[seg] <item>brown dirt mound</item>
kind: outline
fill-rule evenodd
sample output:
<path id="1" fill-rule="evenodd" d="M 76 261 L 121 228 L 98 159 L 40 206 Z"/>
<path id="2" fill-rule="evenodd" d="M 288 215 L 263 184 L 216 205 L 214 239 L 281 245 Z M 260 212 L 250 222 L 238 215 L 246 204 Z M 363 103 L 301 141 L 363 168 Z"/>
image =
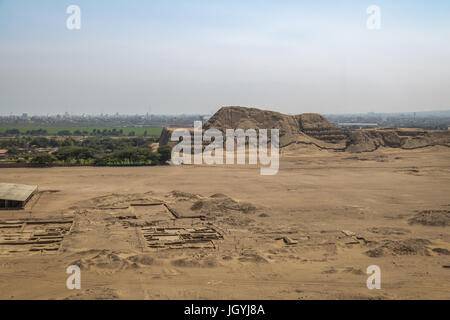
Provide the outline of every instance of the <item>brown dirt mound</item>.
<path id="1" fill-rule="evenodd" d="M 370 257 L 379 257 L 387 255 L 430 255 L 428 245 L 432 244 L 429 240 L 423 239 L 407 239 L 405 240 L 394 241 L 392 240 L 386 240 L 381 246 L 371 250 L 364 252 Z"/>
<path id="2" fill-rule="evenodd" d="M 246 214 L 255 212 L 256 208 L 255 206 L 249 203 L 245 202 L 240 202 L 236 201 L 229 197 L 225 195 L 219 195 L 221 196 L 214 195 L 213 197 L 197 200 L 191 207 L 191 211 L 197 211 L 207 216 L 218 216 L 231 213 L 238 212 L 244 213 Z"/>
<path id="3" fill-rule="evenodd" d="M 268 263 L 268 261 L 263 257 L 257 253 L 250 250 L 248 251 L 246 251 L 242 252 L 238 260 L 241 262 L 262 263 Z"/>
<path id="4" fill-rule="evenodd" d="M 345 130 L 342 129 L 332 124 L 319 114 L 306 114 L 294 116 L 282 114 L 277 112 L 252 108 L 248 108 L 236 106 L 230 107 L 223 107 L 205 123 L 204 129 L 216 128 L 224 132 L 228 129 L 280 129 L 280 147 L 282 148 L 294 144 L 306 144 L 315 145 L 321 148 L 330 149 L 342 149 L 346 144 L 337 145 L 331 144 L 329 142 L 337 143 L 345 138 Z"/>
<path id="5" fill-rule="evenodd" d="M 410 230 L 402 228 L 394 227 L 371 227 L 373 228 L 369 228 L 368 231 L 376 234 L 387 235 L 403 235 L 411 232 L 410 231 Z"/>
<path id="6" fill-rule="evenodd" d="M 217 262 L 215 257 L 208 257 L 204 259 L 188 258 L 183 258 L 177 259 L 172 261 L 171 264 L 177 267 L 189 267 L 212 268 L 217 266 Z"/>
<path id="7" fill-rule="evenodd" d="M 361 152 L 374 151 L 380 147 L 388 147 L 397 148 L 401 147 L 404 142 L 405 141 L 394 132 L 396 131 L 384 130 L 356 130 L 350 132 L 349 137 L 347 141 L 347 146 L 346 151 L 355 152 Z"/>
<path id="8" fill-rule="evenodd" d="M 436 248 L 432 249 L 432 251 L 437 253 L 439 254 L 446 255 L 450 255 L 450 251 L 448 249 L 442 248 Z"/>
<path id="9" fill-rule="evenodd" d="M 426 210 L 420 212 L 408 221 L 411 224 L 419 224 L 427 226 L 450 226 L 450 210 Z"/>
<path id="10" fill-rule="evenodd" d="M 358 269 L 351 267 L 346 267 L 343 271 L 343 272 L 348 273 L 354 274 L 357 275 L 365 275 L 365 274 L 359 267 Z"/>
<path id="11" fill-rule="evenodd" d="M 118 299 L 119 297 L 116 290 L 110 288 L 102 287 L 98 287 L 94 288 L 91 288 L 78 293 L 72 295 L 65 298 L 65 300 L 109 300 Z"/>
<path id="12" fill-rule="evenodd" d="M 179 200 L 187 199 L 185 200 L 198 199 L 199 197 L 199 195 L 190 193 L 177 190 L 173 190 L 170 195 Z"/>
<path id="13" fill-rule="evenodd" d="M 140 255 L 132 256 L 127 259 L 132 262 L 137 263 L 144 265 L 153 265 L 157 263 L 155 259 L 155 258 L 148 254 L 142 254 Z"/>
<path id="14" fill-rule="evenodd" d="M 108 269 L 112 271 L 120 271 L 126 269 L 135 269 L 139 268 L 138 262 L 143 264 L 148 264 L 149 260 L 147 259 L 140 259 L 136 256 L 128 258 L 123 257 L 117 253 L 110 250 L 101 250 L 96 252 L 90 256 L 86 256 L 75 261 L 71 264 L 79 266 L 81 270 L 100 269 Z M 143 263 L 143 261 L 147 262 L 148 263 Z"/>
<path id="15" fill-rule="evenodd" d="M 343 129 L 331 123 L 321 115 L 311 113 L 296 115 L 287 115 L 272 111 L 234 106 L 220 108 L 203 126 L 204 130 L 215 128 L 225 133 L 226 129 L 280 129 L 280 148 L 296 145 L 309 145 L 324 149 L 339 151 L 360 152 L 370 152 L 382 147 L 413 149 L 439 145 L 450 147 L 450 130 L 440 130 L 428 131 L 420 129 L 375 129 L 353 130 Z M 174 129 L 164 128 L 160 138 L 160 145 L 175 144 L 169 141 Z M 187 128 L 192 136 L 192 128 Z"/>

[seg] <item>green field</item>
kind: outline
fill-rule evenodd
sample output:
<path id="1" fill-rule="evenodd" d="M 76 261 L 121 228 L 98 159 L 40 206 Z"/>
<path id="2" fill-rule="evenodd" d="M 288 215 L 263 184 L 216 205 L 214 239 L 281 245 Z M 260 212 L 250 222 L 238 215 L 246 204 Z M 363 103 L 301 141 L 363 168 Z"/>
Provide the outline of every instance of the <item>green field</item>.
<path id="1" fill-rule="evenodd" d="M 118 131 L 122 130 L 124 136 L 128 136 L 129 132 L 134 132 L 136 136 L 144 136 L 145 131 L 147 131 L 147 136 L 159 137 L 163 128 L 134 127 L 136 128 L 130 127 L 123 128 L 110 126 L 2 126 L 0 129 L 0 135 L 4 134 L 6 130 L 14 129 L 18 129 L 21 134 L 25 135 L 27 131 L 39 130 L 40 129 L 46 130 L 49 136 L 54 136 L 58 135 L 58 132 L 68 130 L 73 135 L 76 130 L 82 131 L 87 131 L 89 134 L 95 129 L 102 131 L 106 129 L 106 130 L 110 131 L 114 129 Z"/>

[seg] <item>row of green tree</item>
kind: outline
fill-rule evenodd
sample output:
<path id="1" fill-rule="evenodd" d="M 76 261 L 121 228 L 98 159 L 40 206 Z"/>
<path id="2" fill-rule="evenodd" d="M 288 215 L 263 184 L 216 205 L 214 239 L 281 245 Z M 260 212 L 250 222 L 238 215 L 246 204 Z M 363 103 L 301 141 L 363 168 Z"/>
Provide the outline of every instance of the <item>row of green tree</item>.
<path id="1" fill-rule="evenodd" d="M 0 149 L 23 148 L 33 147 L 42 148 L 53 148 L 67 146 L 74 146 L 74 145 L 91 147 L 96 148 L 113 150 L 117 148 L 122 148 L 128 145 L 133 146 L 143 146 L 157 141 L 152 137 L 138 137 L 113 139 L 108 137 L 90 137 L 80 141 L 70 138 L 60 139 L 41 137 L 25 137 L 13 139 L 0 140 Z"/>
<path id="2" fill-rule="evenodd" d="M 8 149 L 8 158 L 15 159 L 20 162 L 28 162 L 40 166 L 50 166 L 56 163 L 63 164 L 77 164 L 107 166 L 112 166 L 161 165 L 167 163 L 171 155 L 171 148 L 168 146 L 163 146 L 154 151 L 152 150 L 151 145 L 155 139 L 142 137 L 124 138 L 98 137 L 90 137 L 81 141 L 70 138 L 62 140 L 50 139 L 43 137 L 26 137 L 22 139 L 15 139 L 0 141 L 0 148 Z M 56 148 L 56 152 L 29 153 L 29 147 L 46 148 Z"/>
<path id="3" fill-rule="evenodd" d="M 39 166 L 51 166 L 57 163 L 62 164 L 75 164 L 102 166 L 133 166 L 156 165 L 164 165 L 171 159 L 171 148 L 168 146 L 159 147 L 156 152 L 152 151 L 150 148 L 138 147 L 130 147 L 125 149 L 103 154 L 98 152 L 94 149 L 72 146 L 74 147 L 62 147 L 56 152 L 52 154 L 46 153 L 38 153 L 32 156 L 29 163 Z"/>

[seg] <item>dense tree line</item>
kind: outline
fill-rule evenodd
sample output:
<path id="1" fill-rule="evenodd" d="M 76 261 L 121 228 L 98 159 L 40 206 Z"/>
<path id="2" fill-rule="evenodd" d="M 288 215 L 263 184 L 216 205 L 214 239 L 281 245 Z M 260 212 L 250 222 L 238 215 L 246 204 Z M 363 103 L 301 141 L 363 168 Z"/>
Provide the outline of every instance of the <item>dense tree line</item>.
<path id="1" fill-rule="evenodd" d="M 106 166 L 125 166 L 148 165 L 163 165 L 170 159 L 172 149 L 168 146 L 163 146 L 154 151 L 150 146 L 154 139 L 143 138 L 145 137 L 121 138 L 115 139 L 108 137 L 92 137 L 79 141 L 69 138 L 59 141 L 42 137 L 38 137 L 31 139 L 27 137 L 23 139 L 17 139 L 0 142 L 0 148 L 8 148 L 8 155 L 20 162 L 27 162 L 41 166 L 49 166 L 56 163 L 63 164 L 76 164 Z M 39 148 L 58 148 L 53 153 L 43 152 L 30 154 L 27 149 L 32 146 Z"/>

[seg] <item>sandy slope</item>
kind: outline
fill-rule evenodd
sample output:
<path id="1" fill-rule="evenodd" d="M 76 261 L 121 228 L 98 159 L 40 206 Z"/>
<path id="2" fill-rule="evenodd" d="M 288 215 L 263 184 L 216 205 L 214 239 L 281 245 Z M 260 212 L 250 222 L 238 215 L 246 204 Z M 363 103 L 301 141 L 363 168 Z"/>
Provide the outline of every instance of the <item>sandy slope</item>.
<path id="1" fill-rule="evenodd" d="M 40 190 L 60 191 L 43 193 L 38 201 L 22 212 L 0 211 L 0 219 L 73 217 L 75 223 L 57 253 L 8 253 L 0 247 L 0 299 L 62 299 L 66 298 L 85 299 L 221 299 L 225 298 L 268 299 L 319 299 L 418 298 L 449 299 L 450 293 L 450 260 L 450 232 L 445 223 L 450 207 L 450 148 L 437 147 L 408 151 L 397 149 L 380 149 L 374 152 L 355 154 L 315 150 L 311 145 L 294 149 L 284 148 L 279 174 L 272 176 L 260 176 L 257 167 L 229 166 L 212 167 L 205 166 L 114 168 L 1 169 L 0 181 L 40 185 Z M 160 225 L 190 228 L 211 224 L 222 234 L 224 239 L 214 241 L 216 249 L 153 249 L 146 246 L 141 229 L 156 219 Z M 158 208 L 130 207 L 131 203 L 146 203 L 164 201 L 183 215 L 204 215 L 204 221 L 197 218 L 176 219 Z M 67 276 L 65 270 L 72 263 L 82 267 L 82 291 L 69 291 L 65 285 Z M 374 264 L 380 266 L 382 273 L 382 290 L 366 289 L 366 267 Z M 434 210 L 442 216 L 438 225 L 409 224 L 409 220 L 423 210 Z M 286 245 L 283 236 L 294 243 Z"/>

